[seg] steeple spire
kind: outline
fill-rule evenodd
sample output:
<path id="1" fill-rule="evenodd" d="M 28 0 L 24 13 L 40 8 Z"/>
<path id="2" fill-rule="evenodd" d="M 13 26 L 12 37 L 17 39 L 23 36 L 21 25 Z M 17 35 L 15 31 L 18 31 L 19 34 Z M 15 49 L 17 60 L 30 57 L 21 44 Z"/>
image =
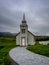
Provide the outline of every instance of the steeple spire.
<path id="1" fill-rule="evenodd" d="M 23 14 L 23 18 L 22 23 L 24 24 L 25 23 L 26 25 L 25 14 L 24 12 Z"/>
<path id="2" fill-rule="evenodd" d="M 25 21 L 25 13 L 23 13 L 23 21 Z"/>

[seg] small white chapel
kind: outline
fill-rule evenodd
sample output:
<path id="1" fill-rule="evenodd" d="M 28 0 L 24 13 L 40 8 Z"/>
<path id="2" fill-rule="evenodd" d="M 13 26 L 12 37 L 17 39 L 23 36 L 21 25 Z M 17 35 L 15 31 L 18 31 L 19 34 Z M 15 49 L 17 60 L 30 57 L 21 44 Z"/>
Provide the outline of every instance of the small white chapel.
<path id="1" fill-rule="evenodd" d="M 35 35 L 28 30 L 27 20 L 26 22 L 25 18 L 25 14 L 23 14 L 23 19 L 20 25 L 20 32 L 17 33 L 16 38 L 16 45 L 25 46 L 30 45 L 34 45 L 35 43 Z"/>

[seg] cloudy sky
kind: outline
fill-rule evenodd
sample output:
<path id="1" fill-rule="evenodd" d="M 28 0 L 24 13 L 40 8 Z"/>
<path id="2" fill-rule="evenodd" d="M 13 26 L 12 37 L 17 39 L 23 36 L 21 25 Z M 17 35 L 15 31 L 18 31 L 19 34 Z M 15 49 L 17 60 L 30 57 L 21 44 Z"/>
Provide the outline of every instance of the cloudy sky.
<path id="1" fill-rule="evenodd" d="M 0 32 L 10 32 L 15 33 L 19 32 L 20 28 L 19 30 L 19 26 L 21 22 L 23 17 L 23 13 L 25 12 L 25 18 L 27 22 L 28 26 L 28 28 L 33 34 L 38 35 L 49 35 L 49 0 L 0 0 Z"/>

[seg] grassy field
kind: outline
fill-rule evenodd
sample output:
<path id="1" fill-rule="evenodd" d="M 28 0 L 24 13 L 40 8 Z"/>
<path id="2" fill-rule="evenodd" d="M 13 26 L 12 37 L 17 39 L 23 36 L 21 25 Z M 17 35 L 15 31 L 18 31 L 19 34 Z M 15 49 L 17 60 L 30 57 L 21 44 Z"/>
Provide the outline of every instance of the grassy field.
<path id="1" fill-rule="evenodd" d="M 0 65 L 11 65 L 11 60 L 10 62 L 9 55 L 8 54 L 11 49 L 15 47 L 16 47 L 15 37 L 0 37 Z"/>
<path id="2" fill-rule="evenodd" d="M 44 45 L 40 44 L 37 42 L 36 41 L 35 45 L 29 46 L 26 48 L 32 52 L 42 55 L 47 56 L 49 57 L 49 43 L 48 45 Z"/>
<path id="3" fill-rule="evenodd" d="M 9 52 L 12 48 L 16 47 L 16 42 L 15 37 L 0 37 L 0 65 L 11 65 L 11 61 L 8 54 L 9 54 Z M 49 44 L 47 45 L 42 45 L 37 42 L 36 41 L 35 45 L 32 46 L 28 46 L 27 49 L 38 54 L 44 55 L 49 57 Z"/>

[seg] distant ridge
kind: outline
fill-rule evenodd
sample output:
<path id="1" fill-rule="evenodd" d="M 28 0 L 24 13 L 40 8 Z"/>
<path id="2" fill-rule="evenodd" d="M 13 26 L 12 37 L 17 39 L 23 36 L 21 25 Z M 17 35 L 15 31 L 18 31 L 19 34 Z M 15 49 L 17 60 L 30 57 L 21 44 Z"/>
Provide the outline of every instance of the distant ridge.
<path id="1" fill-rule="evenodd" d="M 0 37 L 5 36 L 16 36 L 16 33 L 4 32 L 0 32 Z"/>

